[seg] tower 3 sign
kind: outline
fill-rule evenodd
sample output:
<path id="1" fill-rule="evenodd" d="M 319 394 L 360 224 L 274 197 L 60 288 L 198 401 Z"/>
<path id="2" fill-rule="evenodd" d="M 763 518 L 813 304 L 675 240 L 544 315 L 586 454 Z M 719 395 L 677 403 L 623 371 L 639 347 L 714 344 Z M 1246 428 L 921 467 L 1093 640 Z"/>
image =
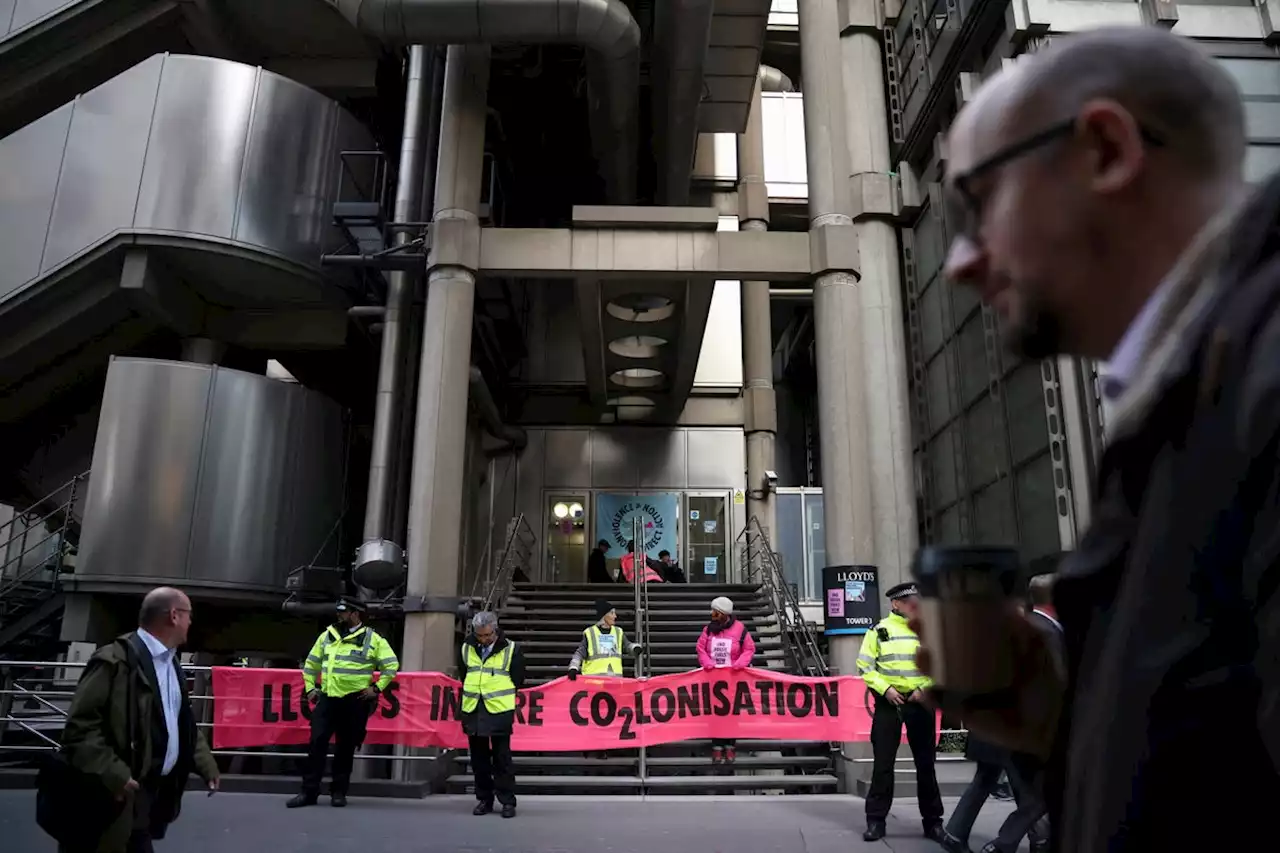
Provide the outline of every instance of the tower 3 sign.
<path id="1" fill-rule="evenodd" d="M 678 496 L 674 494 L 633 495 L 599 494 L 597 498 L 596 514 L 597 540 L 607 540 L 610 544 L 609 557 L 619 557 L 626 551 L 626 544 L 632 536 L 634 519 L 639 518 L 644 532 L 641 546 L 646 554 L 654 558 L 663 549 L 677 553 L 676 521 L 678 516 Z"/>

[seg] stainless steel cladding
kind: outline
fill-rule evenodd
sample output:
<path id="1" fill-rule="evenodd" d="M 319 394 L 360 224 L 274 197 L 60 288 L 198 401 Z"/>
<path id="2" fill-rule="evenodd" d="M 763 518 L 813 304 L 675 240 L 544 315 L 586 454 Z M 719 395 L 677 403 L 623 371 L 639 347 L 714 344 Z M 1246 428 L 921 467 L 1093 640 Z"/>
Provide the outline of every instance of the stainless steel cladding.
<path id="1" fill-rule="evenodd" d="M 319 256 L 343 244 L 331 221 L 331 205 L 339 190 L 339 151 L 372 148 L 368 134 L 353 117 L 319 93 L 260 68 L 212 58 L 164 54 L 154 56 L 0 141 L 0 228 L 0 300 L 104 243 L 128 235 L 139 241 L 185 239 L 207 242 L 209 249 L 249 250 L 266 262 L 309 277 L 317 277 Z"/>
<path id="2" fill-rule="evenodd" d="M 119 357 L 109 367 L 93 460 L 94 467 L 76 571 L 78 588 L 89 590 L 166 581 L 213 596 L 279 598 L 289 570 L 316 557 L 342 510 L 345 420 L 339 406 L 302 386 L 214 366 Z M 337 557 L 332 540 L 324 557 L 333 565 Z"/>

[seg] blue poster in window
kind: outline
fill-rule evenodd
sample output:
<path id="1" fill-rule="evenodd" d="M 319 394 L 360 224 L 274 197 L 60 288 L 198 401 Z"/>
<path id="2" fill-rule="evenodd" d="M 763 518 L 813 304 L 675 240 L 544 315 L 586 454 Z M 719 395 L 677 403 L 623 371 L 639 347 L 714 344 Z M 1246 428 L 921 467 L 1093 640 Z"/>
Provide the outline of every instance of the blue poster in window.
<path id="1" fill-rule="evenodd" d="M 704 575 L 714 575 L 718 574 L 718 557 L 712 556 L 703 558 L 703 567 Z"/>
<path id="2" fill-rule="evenodd" d="M 596 540 L 606 540 L 610 545 L 605 557 L 618 559 L 626 552 L 626 543 L 632 537 L 633 520 L 638 517 L 641 521 L 644 539 L 642 545 L 644 552 L 651 558 L 656 559 L 660 551 L 665 550 L 677 555 L 678 495 L 673 493 L 650 495 L 598 494 L 596 500 Z"/>

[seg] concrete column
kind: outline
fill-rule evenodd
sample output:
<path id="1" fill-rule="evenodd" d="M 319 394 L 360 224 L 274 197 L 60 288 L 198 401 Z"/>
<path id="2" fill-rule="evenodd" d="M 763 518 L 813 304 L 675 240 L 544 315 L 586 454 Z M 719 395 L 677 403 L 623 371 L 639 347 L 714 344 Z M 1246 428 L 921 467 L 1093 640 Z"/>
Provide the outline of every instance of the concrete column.
<path id="1" fill-rule="evenodd" d="M 408 595 L 453 596 L 458 594 L 468 394 L 475 277 L 479 261 L 479 223 L 477 215 L 481 192 L 490 50 L 487 45 L 450 45 L 446 63 L 432 249 L 429 264 L 426 312 L 420 366 L 408 543 Z M 454 613 L 408 613 L 405 626 L 403 669 L 447 671 L 454 665 Z"/>
<path id="2" fill-rule="evenodd" d="M 828 564 L 866 564 L 875 559 L 865 396 L 865 353 L 862 342 L 862 301 L 854 262 L 833 263 L 814 281 L 814 315 L 818 388 L 818 411 L 822 482 L 824 493 L 824 529 Z M 798 0 L 811 238 L 825 253 L 838 253 L 842 242 L 823 240 L 825 230 L 850 230 L 849 154 L 841 69 L 840 31 L 837 0 Z M 829 638 L 830 666 L 837 674 L 855 674 L 860 636 L 844 635 Z M 845 762 L 844 791 L 853 792 L 857 776 L 854 763 Z M 861 748 L 857 743 L 842 744 L 845 755 L 857 755 Z"/>
<path id="3" fill-rule="evenodd" d="M 227 347 L 225 343 L 202 337 L 184 338 L 182 342 L 181 361 L 205 365 L 217 365 L 226 355 Z"/>
<path id="4" fill-rule="evenodd" d="M 756 517 L 773 543 L 777 539 L 775 497 L 764 487 L 765 471 L 776 470 L 775 453 L 777 415 L 773 376 L 769 281 L 743 281 L 741 285 L 741 309 L 747 469 L 747 517 Z M 746 131 L 739 136 L 739 218 L 741 231 L 763 231 L 768 229 L 769 215 L 767 190 L 764 179 L 764 155 L 762 122 L 761 83 L 756 80 Z"/>
<path id="5" fill-rule="evenodd" d="M 861 336 L 864 355 L 865 399 L 875 565 L 879 566 L 881 589 L 906 580 L 917 541 L 917 529 L 910 429 L 907 363 L 897 232 L 892 220 L 896 212 L 896 192 L 892 178 L 881 31 L 880 2 L 862 2 L 847 6 L 849 20 L 840 40 L 843 72 L 845 115 L 850 166 L 850 190 L 861 261 Z"/>
<path id="6" fill-rule="evenodd" d="M 402 367 L 415 281 L 412 273 L 395 271 L 388 275 L 387 299 L 384 313 L 365 517 L 363 531 L 364 541 L 381 540 L 391 535 L 392 527 L 388 509 L 394 504 L 393 450 L 397 445 L 400 408 L 408 405 Z M 404 117 L 393 218 L 396 223 L 416 220 L 420 215 L 424 145 L 423 130 L 429 110 L 431 86 L 427 76 L 429 72 L 429 48 L 417 45 L 410 47 Z M 395 244 L 406 243 L 411 235 L 400 233 L 393 236 Z M 406 464 L 403 451 L 395 465 Z"/>

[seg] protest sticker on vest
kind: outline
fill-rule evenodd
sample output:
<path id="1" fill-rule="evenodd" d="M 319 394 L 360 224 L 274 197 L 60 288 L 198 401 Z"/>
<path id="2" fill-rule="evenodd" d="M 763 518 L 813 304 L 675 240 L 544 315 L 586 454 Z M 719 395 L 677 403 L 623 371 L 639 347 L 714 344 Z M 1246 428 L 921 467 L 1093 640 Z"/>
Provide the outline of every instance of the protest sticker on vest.
<path id="1" fill-rule="evenodd" d="M 711 654 L 714 665 L 718 668 L 726 667 L 730 665 L 733 642 L 732 638 L 720 637 L 713 637 L 710 642 Z"/>
<path id="2" fill-rule="evenodd" d="M 512 749 L 524 751 L 576 751 L 645 746 L 709 737 L 833 741 L 866 741 L 872 720 L 867 712 L 865 685 L 856 677 L 809 678 L 751 669 L 671 674 L 643 680 L 581 676 L 575 681 L 562 679 L 517 693 Z M 300 671 L 216 666 L 213 671 L 214 749 L 228 749 L 307 744 L 311 708 L 303 692 Z M 442 674 L 401 672 L 370 710 L 366 743 L 382 745 L 465 747 L 459 682 Z"/>
<path id="3" fill-rule="evenodd" d="M 607 657 L 612 657 L 618 654 L 615 635 L 611 634 L 600 634 L 598 644 L 600 656 Z"/>

